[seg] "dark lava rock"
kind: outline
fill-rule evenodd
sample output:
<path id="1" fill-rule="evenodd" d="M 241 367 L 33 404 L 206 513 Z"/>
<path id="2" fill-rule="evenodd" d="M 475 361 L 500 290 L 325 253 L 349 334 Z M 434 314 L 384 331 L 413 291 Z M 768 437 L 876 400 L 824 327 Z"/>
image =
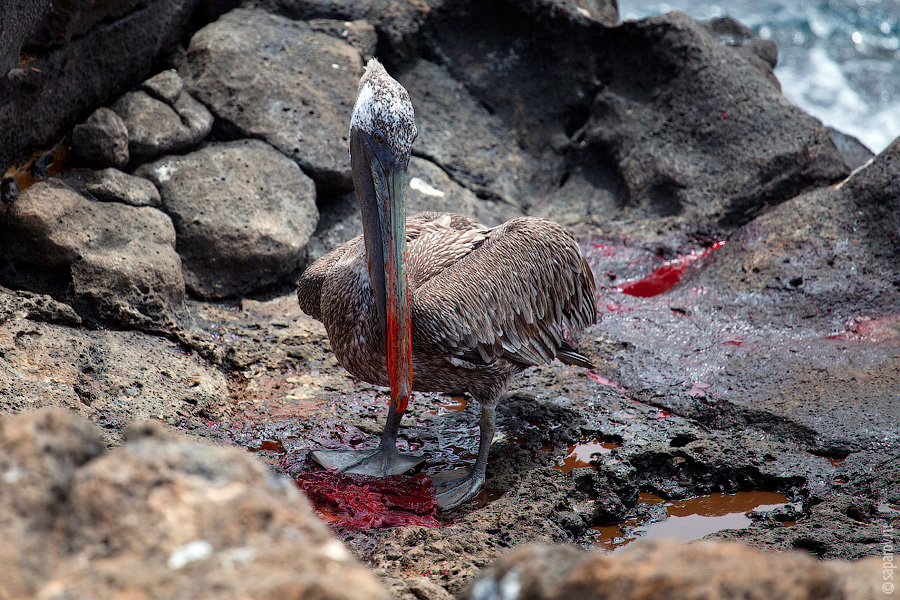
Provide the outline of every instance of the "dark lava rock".
<path id="1" fill-rule="evenodd" d="M 209 135 L 213 125 L 213 117 L 205 107 L 182 89 L 183 84 L 175 71 L 168 71 L 145 82 L 144 87 L 163 99 L 175 96 L 170 105 L 167 100 L 157 99 L 144 91 L 128 92 L 110 107 L 123 119 L 128 132 L 128 142 L 131 164 L 139 164 L 166 154 L 180 152 L 195 146 Z"/>
<path id="2" fill-rule="evenodd" d="M 72 132 L 71 155 L 73 162 L 102 168 L 107 167 L 123 168 L 129 163 L 128 138 L 128 131 L 121 117 L 113 111 L 105 107 L 100 107 L 92 113 L 86 121 L 76 126 Z"/>
<path id="3" fill-rule="evenodd" d="M 830 127 L 827 127 L 829 134 L 846 163 L 851 169 L 855 169 L 863 165 L 875 156 L 873 152 L 867 147 L 856 137 L 849 135 Z"/>
<path id="4" fill-rule="evenodd" d="M 457 181 L 483 197 L 488 197 L 515 206 L 527 207 L 535 200 L 535 190 L 547 189 L 549 181 L 560 176 L 561 162 L 557 156 L 544 163 L 531 154 L 524 152 L 499 118 L 495 116 L 453 78 L 448 70 L 426 60 L 418 60 L 409 68 L 396 74 L 398 79 L 409 91 L 416 114 L 416 121 L 419 134 L 413 149 L 414 153 L 438 165 Z"/>
<path id="5" fill-rule="evenodd" d="M 750 63 L 730 45 L 722 46 L 705 28 L 682 13 L 675 12 L 609 28 L 596 42 L 599 88 L 589 105 L 589 119 L 573 136 L 575 158 L 600 170 L 613 168 L 629 214 L 732 227 L 746 222 L 768 204 L 777 204 L 809 188 L 839 181 L 849 171 L 822 124 L 789 103 L 756 62 Z"/>
<path id="6" fill-rule="evenodd" d="M 1 70 L 4 81 L 0 88 L 0 164 L 9 165 L 24 157 L 34 149 L 51 146 L 86 115 L 109 100 L 110 96 L 138 83 L 147 76 L 157 56 L 169 49 L 187 30 L 189 18 L 198 0 L 151 0 L 139 2 L 131 0 L 117 3 L 99 2 L 90 3 L 66 1 L 52 4 L 64 18 L 55 22 L 49 31 L 63 31 L 63 35 L 38 36 L 36 31 L 52 5 L 34 2 L 20 12 L 12 9 L 20 4 L 2 3 L 3 8 L 10 6 L 11 12 L 2 15 L 4 32 L 8 30 L 6 15 L 14 19 L 38 18 L 37 22 L 8 25 L 19 44 L 46 38 L 50 42 L 36 51 L 33 61 Z M 14 49 L 12 56 L 17 58 L 19 48 Z"/>
<path id="7" fill-rule="evenodd" d="M 97 429 L 67 411 L 48 410 L 0 419 L 0 469 L 7 484 L 0 489 L 0 519 L 4 524 L 4 544 L 0 545 L 0 566 L 4 573 L 4 592 L 9 598 L 34 599 L 46 596 L 48 582 L 60 580 L 60 592 L 70 597 L 110 599 L 130 595 L 159 598 L 194 598 L 208 596 L 213 588 L 217 598 L 318 598 L 329 600 L 389 597 L 374 575 L 357 563 L 319 520 L 291 481 L 273 475 L 245 451 L 196 443 L 169 433 L 157 423 L 149 422 L 130 428 L 123 447 L 104 453 Z"/>
<path id="8" fill-rule="evenodd" d="M 501 559 L 473 584 L 465 597 L 471 600 L 488 600 L 507 596 L 505 590 L 516 589 L 516 598 L 540 599 L 577 598 L 587 600 L 665 598 L 677 598 L 687 600 L 724 600 L 738 597 L 750 600 L 767 600 L 771 598 L 795 598 L 799 600 L 838 600 L 852 598 L 872 598 L 881 593 L 881 560 L 875 557 L 855 564 L 821 562 L 803 553 L 768 554 L 734 543 L 707 541 L 685 545 L 669 540 L 634 545 L 613 554 L 594 552 L 583 553 L 567 547 L 538 546 L 519 550 Z"/>
<path id="9" fill-rule="evenodd" d="M 352 187 L 348 154 L 348 124 L 362 67 L 360 52 L 348 43 L 311 27 L 308 23 L 295 21 L 253 9 L 236 9 L 197 32 L 191 40 L 186 61 L 179 70 L 188 90 L 213 111 L 222 137 L 261 138 L 294 160 L 321 187 L 331 190 L 349 191 Z M 371 55 L 374 47 L 362 54 Z"/>
<path id="10" fill-rule="evenodd" d="M 159 189 L 164 209 L 172 218 L 178 236 L 177 247 L 183 261 L 185 280 L 190 291 L 201 296 L 215 298 L 247 294 L 280 283 L 292 283 L 297 270 L 305 263 L 305 248 L 318 220 L 313 182 L 292 161 L 264 142 L 256 140 L 214 143 L 187 155 L 166 157 L 140 168 L 137 173 L 153 181 Z"/>
<path id="11" fill-rule="evenodd" d="M 37 291 L 49 290 L 59 297 L 68 298 L 82 316 L 97 321 L 145 328 L 169 330 L 176 327 L 178 313 L 183 310 L 184 288 L 179 257 L 175 252 L 175 231 L 170 220 L 164 213 L 149 207 L 138 208 L 114 202 L 100 202 L 86 198 L 58 180 L 49 179 L 27 189 L 11 207 L 3 227 L 4 256 L 9 262 L 3 278 L 12 278 L 19 286 L 36 283 Z"/>
<path id="12" fill-rule="evenodd" d="M 365 1 L 347 0 L 249 0 L 244 6 L 252 6 L 297 20 L 328 19 L 338 21 L 365 21 L 373 25 L 380 41 L 384 48 L 379 50 L 379 56 L 393 60 L 407 60 L 415 54 L 420 30 L 431 9 L 431 5 L 437 3 L 420 0 L 406 0 L 398 2 L 394 0 L 369 0 Z M 361 51 L 367 57 L 372 51 Z"/>
<path id="13" fill-rule="evenodd" d="M 118 202 L 137 207 L 146 206 L 158 208 L 162 205 L 159 193 L 155 185 L 145 178 L 127 174 L 113 167 L 101 170 L 73 169 L 65 171 L 59 175 L 59 179 L 83 194 L 105 202 Z"/>

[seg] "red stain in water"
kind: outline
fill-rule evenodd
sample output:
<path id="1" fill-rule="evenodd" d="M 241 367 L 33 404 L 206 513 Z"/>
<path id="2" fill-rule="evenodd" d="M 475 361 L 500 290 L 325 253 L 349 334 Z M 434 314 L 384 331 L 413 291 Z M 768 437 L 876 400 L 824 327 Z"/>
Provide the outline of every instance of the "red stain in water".
<path id="1" fill-rule="evenodd" d="M 687 396 L 695 397 L 702 396 L 706 396 L 708 388 L 710 387 L 710 384 L 705 382 L 693 382 L 692 387 L 685 392 Z"/>
<path id="2" fill-rule="evenodd" d="M 337 527 L 348 529 L 371 529 L 404 526 L 439 527 L 438 515 L 439 507 L 435 497 L 435 491 L 431 478 L 424 474 L 408 475 L 397 475 L 381 478 L 362 475 L 345 474 L 332 471 L 316 471 L 300 474 L 296 481 L 312 502 L 318 515 L 324 520 Z"/>
<path id="3" fill-rule="evenodd" d="M 671 417 L 671 413 L 667 411 L 661 409 L 657 411 L 656 416 L 657 419 L 663 419 Z"/>
<path id="4" fill-rule="evenodd" d="M 594 249 L 601 251 L 602 255 L 608 257 L 612 257 L 619 251 L 620 247 L 605 244 L 597 243 L 591 244 Z"/>
<path id="5" fill-rule="evenodd" d="M 618 285 L 614 288 L 626 294 L 638 297 L 652 297 L 666 292 L 679 282 L 684 271 L 691 264 L 705 258 L 724 245 L 726 241 L 722 240 L 705 249 L 695 251 L 667 262 L 645 277 Z"/>

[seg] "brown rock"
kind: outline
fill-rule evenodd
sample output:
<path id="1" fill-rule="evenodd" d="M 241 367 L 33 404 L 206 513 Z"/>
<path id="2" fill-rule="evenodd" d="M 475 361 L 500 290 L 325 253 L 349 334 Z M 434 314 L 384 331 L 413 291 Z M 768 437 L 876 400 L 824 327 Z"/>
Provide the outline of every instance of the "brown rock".
<path id="1" fill-rule="evenodd" d="M 152 422 L 131 428 L 125 446 L 103 455 L 94 429 L 67 411 L 44 411 L 0 419 L 0 471 L 9 484 L 0 488 L 0 520 L 4 525 L 4 543 L 0 552 L 4 581 L 0 597 L 21 599 L 55 597 L 111 599 L 125 597 L 164 598 L 319 598 L 328 600 L 388 597 L 374 576 L 361 567 L 321 523 L 290 480 L 275 477 L 261 464 L 240 450 L 199 444 L 174 435 Z"/>
<path id="2" fill-rule="evenodd" d="M 828 600 L 873 598 L 881 592 L 881 558 L 869 558 L 854 564 L 821 562 L 810 556 L 798 553 L 766 554 L 740 544 L 709 541 L 685 545 L 668 539 L 656 542 L 636 543 L 617 553 L 582 552 L 570 547 L 535 547 L 519 550 L 502 559 L 474 584 L 466 597 L 472 600 L 485 600 L 497 598 L 526 598 L 533 600 L 576 598 L 583 600 L 647 600 L 659 598 L 686 600 L 723 600 L 735 598 L 750 600 L 780 598 L 800 600 Z"/>

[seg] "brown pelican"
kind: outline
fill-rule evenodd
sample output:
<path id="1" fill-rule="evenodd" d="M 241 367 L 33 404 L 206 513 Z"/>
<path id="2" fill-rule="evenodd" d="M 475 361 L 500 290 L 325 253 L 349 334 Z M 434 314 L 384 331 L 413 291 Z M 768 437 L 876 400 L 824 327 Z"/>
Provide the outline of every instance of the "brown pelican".
<path id="1" fill-rule="evenodd" d="M 522 217 L 490 229 L 462 215 L 425 212 L 405 219 L 405 196 L 408 162 L 417 131 L 408 92 L 373 58 L 361 79 L 350 125 L 350 153 L 353 183 L 360 203 L 364 233 L 315 261 L 303 274 L 296 289 L 302 310 L 324 324 L 339 364 L 361 380 L 391 388 L 391 399 L 385 429 L 378 450 L 316 450 L 311 455 L 318 463 L 347 472 L 384 476 L 403 472 L 422 462 L 424 457 L 401 455 L 396 448 L 397 431 L 412 390 L 468 393 L 481 404 L 479 449 L 473 469 L 442 473 L 434 478 L 441 507 L 454 507 L 475 495 L 484 482 L 489 448 L 495 431 L 495 407 L 513 376 L 530 366 L 549 363 L 556 357 L 568 364 L 590 366 L 589 362 L 565 343 L 564 332 L 579 330 L 595 321 L 594 278 L 572 235 L 551 221 Z"/>

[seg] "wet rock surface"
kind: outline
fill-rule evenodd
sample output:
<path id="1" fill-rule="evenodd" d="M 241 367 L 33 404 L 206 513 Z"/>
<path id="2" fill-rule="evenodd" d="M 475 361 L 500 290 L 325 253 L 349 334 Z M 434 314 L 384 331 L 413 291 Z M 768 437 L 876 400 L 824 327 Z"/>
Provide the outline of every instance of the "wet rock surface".
<path id="1" fill-rule="evenodd" d="M 19 496 L 0 485 L 0 498 L 23 548 L 51 548 L 51 552 L 0 553 L 24 598 L 47 586 L 99 598 L 127 593 L 190 598 L 220 588 L 224 595 L 304 596 L 316 580 L 296 576 L 325 558 L 349 566 L 360 589 L 323 587 L 324 598 L 385 593 L 329 540 L 286 480 L 316 468 L 307 453 L 317 447 L 374 447 L 385 421 L 386 391 L 352 379 L 336 362 L 322 325 L 300 312 L 291 287 L 303 265 L 361 232 L 358 203 L 351 190 L 346 128 L 364 60 L 377 53 L 411 93 L 420 130 L 409 171 L 408 211 L 453 210 L 493 225 L 525 213 L 557 220 L 574 232 L 597 279 L 599 322 L 582 334 L 578 347 L 598 366 L 593 371 L 554 364 L 520 374 L 501 403 L 484 492 L 442 518 L 443 527 L 335 531 L 352 555 L 373 570 L 392 597 L 412 600 L 479 597 L 539 564 L 547 578 L 519 580 L 540 598 L 605 592 L 607 578 L 627 587 L 677 571 L 692 594 L 715 582 L 709 552 L 747 568 L 721 584 L 740 586 L 771 574 L 780 593 L 812 598 L 825 585 L 839 598 L 867 597 L 872 562 L 822 564 L 792 553 L 775 560 L 737 545 L 630 545 L 612 558 L 569 548 L 510 551 L 530 543 L 621 547 L 667 515 L 667 502 L 763 489 L 783 495 L 785 505 L 753 513 L 742 528 L 713 534 L 767 551 L 802 551 L 822 558 L 858 560 L 881 554 L 885 528 L 900 525 L 898 398 L 900 391 L 900 141 L 873 159 L 784 100 L 773 77 L 774 47 L 729 18 L 699 24 L 679 13 L 617 25 L 613 2 L 524 2 L 204 2 L 189 26 L 191 3 L 158 0 L 97 17 L 97 6 L 71 21 L 79 34 L 31 62 L 47 76 L 21 66 L 8 71 L 27 101 L 53 102 L 61 75 L 50 67 L 108 36 L 96 51 L 117 58 L 97 89 L 95 72 L 33 132 L 0 151 L 4 169 L 48 130 L 61 139 L 76 122 L 72 153 L 88 165 L 33 184 L 61 167 L 55 150 L 8 174 L 0 223 L 0 410 L 9 414 L 62 406 L 99 426 L 99 432 L 65 413 L 39 413 L 3 420 L 0 443 L 33 455 Z M 400 447 L 428 454 L 427 474 L 469 464 L 475 456 L 478 408 L 464 398 L 417 393 L 400 431 Z M 136 19 L 144 19 L 148 56 L 166 55 L 154 68 L 132 62 L 124 78 L 119 48 Z M 151 418 L 219 447 L 198 445 L 148 426 L 125 433 L 130 422 Z M 585 443 L 597 452 L 572 468 L 564 460 Z M 0 103 L 0 123 L 18 122 L 21 106 Z M 222 446 L 236 446 L 254 453 L 269 469 Z M 173 32 L 196 28 L 180 51 Z M 78 62 L 67 76 L 93 68 Z"/>

